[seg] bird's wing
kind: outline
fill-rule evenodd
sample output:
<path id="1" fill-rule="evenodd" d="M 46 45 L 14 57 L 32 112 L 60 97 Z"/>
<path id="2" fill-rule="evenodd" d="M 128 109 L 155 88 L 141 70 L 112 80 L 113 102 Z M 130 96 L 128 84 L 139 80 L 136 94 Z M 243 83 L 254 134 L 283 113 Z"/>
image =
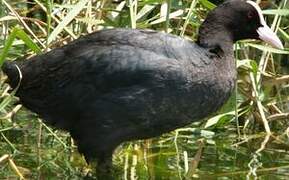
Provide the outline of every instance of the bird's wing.
<path id="1" fill-rule="evenodd" d="M 112 31 L 103 31 L 86 36 L 75 41 L 66 46 L 55 49 L 45 54 L 33 57 L 25 61 L 19 62 L 18 64 L 22 72 L 23 78 L 17 94 L 30 100 L 37 99 L 39 100 L 61 96 L 65 93 L 78 94 L 83 94 L 81 86 L 94 89 L 96 95 L 110 92 L 120 88 L 134 86 L 148 83 L 155 84 L 163 79 L 169 79 L 167 76 L 175 77 L 168 72 L 178 72 L 178 70 L 173 71 L 180 66 L 180 60 L 176 59 L 171 51 L 166 49 L 164 34 L 150 31 L 140 31 L 114 30 Z M 152 42 L 151 36 L 154 38 Z M 79 92 L 76 91 L 79 87 Z"/>

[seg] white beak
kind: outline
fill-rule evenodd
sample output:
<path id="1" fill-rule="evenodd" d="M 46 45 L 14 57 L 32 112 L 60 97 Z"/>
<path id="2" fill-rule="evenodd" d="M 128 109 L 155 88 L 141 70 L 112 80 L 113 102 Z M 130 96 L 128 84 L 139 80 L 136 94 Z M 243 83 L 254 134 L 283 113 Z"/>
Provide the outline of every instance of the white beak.
<path id="1" fill-rule="evenodd" d="M 263 25 L 263 27 L 259 27 L 257 30 L 257 32 L 259 36 L 260 39 L 267 43 L 276 48 L 283 49 L 284 49 L 284 48 L 281 41 L 280 40 L 277 36 L 267 25 Z"/>
<path id="2" fill-rule="evenodd" d="M 266 23 L 264 18 L 262 14 L 261 8 L 254 2 L 249 0 L 250 1 L 246 1 L 246 2 L 254 7 L 257 11 L 259 16 L 260 22 L 263 27 L 258 28 L 257 31 L 258 34 L 260 39 L 276 48 L 283 49 L 284 49 L 282 43 L 275 33 L 270 29 Z"/>

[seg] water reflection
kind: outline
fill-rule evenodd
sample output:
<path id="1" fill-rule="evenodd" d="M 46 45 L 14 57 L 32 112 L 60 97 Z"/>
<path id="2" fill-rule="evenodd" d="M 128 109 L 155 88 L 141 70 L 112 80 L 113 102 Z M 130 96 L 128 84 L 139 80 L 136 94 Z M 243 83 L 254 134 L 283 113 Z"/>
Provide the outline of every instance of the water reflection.
<path id="1" fill-rule="evenodd" d="M 122 174 L 122 178 L 127 179 L 160 179 L 226 179 L 288 179 L 289 175 L 289 155 L 287 151 L 288 147 L 288 141 L 286 142 L 284 138 L 287 138 L 286 134 L 279 137 L 272 136 L 265 133 L 256 134 L 248 136 L 243 136 L 241 141 L 237 142 L 238 136 L 235 129 L 223 130 L 215 133 L 211 131 L 203 131 L 193 128 L 186 128 L 175 132 L 174 136 L 168 135 L 161 138 L 148 141 L 146 143 L 136 142 L 138 149 L 135 149 L 135 145 L 131 147 L 126 156 L 125 165 L 130 170 Z M 134 172 L 134 176 L 130 175 Z"/>
<path id="2" fill-rule="evenodd" d="M 222 128 L 211 130 L 200 130 L 198 124 L 195 128 L 184 128 L 158 138 L 130 143 L 125 143 L 115 151 L 114 162 L 116 168 L 115 179 L 128 179 L 149 180 L 170 179 L 174 180 L 181 179 L 269 179 L 288 179 L 289 175 L 289 145 L 288 134 L 289 130 L 270 135 L 270 136 L 265 133 L 250 133 L 239 136 L 234 126 L 226 126 L 226 128 Z M 88 169 L 84 160 L 77 151 L 75 146 L 69 145 L 71 140 L 68 134 L 61 134 L 61 140 L 57 139 L 54 132 L 45 130 L 46 126 L 41 124 L 43 128 L 43 133 L 47 133 L 40 148 L 36 142 L 38 136 L 39 128 L 35 122 L 35 127 L 30 125 L 22 126 L 27 128 L 14 128 L 1 132 L 9 139 L 11 143 L 16 144 L 15 148 L 19 150 L 13 155 L 16 165 L 22 169 L 25 168 L 29 170 L 25 173 L 21 172 L 29 179 L 36 179 L 40 177 L 46 179 L 58 177 L 56 179 L 81 179 Z M 4 154 L 8 152 L 11 148 L 6 141 L 0 141 L 1 146 L 0 153 Z M 0 180 L 7 176 L 3 170 L 0 173 Z M 2 163 L 2 169 L 5 169 L 4 165 L 10 169 L 9 163 Z M 31 117 L 24 116 L 23 119 L 30 123 Z M 11 177 L 17 177 L 13 171 Z M 64 148 L 64 145 L 70 147 L 72 148 Z"/>

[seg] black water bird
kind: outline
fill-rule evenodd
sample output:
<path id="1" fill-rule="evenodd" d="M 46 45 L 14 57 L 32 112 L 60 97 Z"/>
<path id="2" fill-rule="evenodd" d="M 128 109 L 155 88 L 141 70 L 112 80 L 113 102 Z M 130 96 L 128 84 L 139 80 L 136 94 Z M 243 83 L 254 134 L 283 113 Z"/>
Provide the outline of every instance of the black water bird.
<path id="1" fill-rule="evenodd" d="M 278 38 L 266 24 L 258 5 L 251 1 L 231 0 L 222 4 L 210 12 L 200 27 L 197 42 L 193 42 L 174 35 L 149 30 L 127 29 L 112 29 L 99 31 L 80 38 L 62 47 L 26 60 L 15 62 L 6 62 L 2 69 L 7 74 L 11 87 L 15 88 L 19 82 L 20 84 L 16 94 L 23 105 L 43 118 L 45 122 L 68 131 L 77 143 L 79 152 L 83 154 L 88 162 L 96 160 L 99 169 L 110 168 L 113 150 L 121 143 L 127 141 L 154 137 L 202 119 L 219 109 L 226 101 L 234 88 L 234 83 L 236 79 L 236 69 L 233 57 L 233 43 L 242 39 L 260 39 L 278 48 L 283 48 L 282 44 Z M 23 76 L 20 82 L 19 73 Z"/>

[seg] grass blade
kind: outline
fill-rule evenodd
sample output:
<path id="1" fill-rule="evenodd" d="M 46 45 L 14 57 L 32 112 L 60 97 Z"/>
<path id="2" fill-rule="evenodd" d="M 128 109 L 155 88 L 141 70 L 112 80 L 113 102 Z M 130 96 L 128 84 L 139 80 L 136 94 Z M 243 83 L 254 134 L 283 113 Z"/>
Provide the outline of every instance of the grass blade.
<path id="1" fill-rule="evenodd" d="M 248 45 L 255 48 L 260 50 L 269 52 L 279 54 L 289 54 L 289 51 L 287 50 L 282 50 L 274 48 L 267 46 L 256 44 L 250 43 L 246 44 Z"/>
<path id="2" fill-rule="evenodd" d="M 284 16 L 288 16 L 289 14 L 289 9 L 271 9 L 269 10 L 264 10 L 261 12 L 265 15 L 275 15 Z"/>
<path id="3" fill-rule="evenodd" d="M 89 0 L 82 0 L 78 2 L 74 7 L 63 19 L 58 25 L 52 32 L 48 38 L 47 40 L 48 42 L 46 43 L 50 44 L 57 36 L 66 26 L 68 24 L 73 20 L 76 16 L 85 6 Z"/>

